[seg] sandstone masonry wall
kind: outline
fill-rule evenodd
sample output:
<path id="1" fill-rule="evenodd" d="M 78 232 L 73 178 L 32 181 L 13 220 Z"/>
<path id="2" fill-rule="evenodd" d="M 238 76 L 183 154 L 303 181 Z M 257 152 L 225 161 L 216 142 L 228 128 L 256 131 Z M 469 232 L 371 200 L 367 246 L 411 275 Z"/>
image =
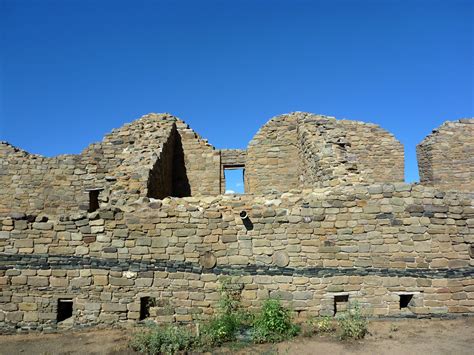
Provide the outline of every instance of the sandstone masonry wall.
<path id="1" fill-rule="evenodd" d="M 401 143 L 390 133 L 375 124 L 346 120 L 341 120 L 336 122 L 343 127 L 346 133 L 348 142 L 350 143 L 350 153 L 354 155 L 356 160 L 357 168 L 365 182 L 404 182 L 404 149 Z"/>
<path id="2" fill-rule="evenodd" d="M 428 185 L 435 186 L 443 190 L 474 191 L 474 119 L 463 119 L 458 121 L 446 122 L 423 140 L 417 147 L 417 154 L 419 166 L 420 179 L 421 183 Z"/>
<path id="3" fill-rule="evenodd" d="M 0 283 L 2 290 L 0 301 L 0 329 L 56 329 L 58 299 L 71 299 L 74 305 L 72 323 L 78 326 L 137 321 L 140 317 L 140 298 L 155 297 L 157 302 L 149 314 L 151 318 L 161 322 L 200 320 L 213 314 L 219 297 L 218 286 L 224 277 L 230 277 L 245 307 L 256 308 L 267 296 L 279 296 L 292 307 L 297 317 L 334 314 L 334 296 L 343 295 L 360 302 L 369 316 L 435 315 L 474 312 L 473 246 L 474 240 L 474 193 L 442 193 L 432 188 L 398 183 L 339 187 L 303 193 L 297 191 L 267 198 L 261 195 L 169 198 L 162 200 L 142 200 L 120 208 L 116 207 L 49 220 L 41 214 L 34 222 L 31 216 L 21 215 L 0 219 Z M 399 309 L 400 294 L 412 294 L 413 299 L 408 308 Z M 246 209 L 252 225 L 242 223 L 238 213 Z"/>
<path id="4" fill-rule="evenodd" d="M 256 135 L 249 145 L 246 168 L 246 174 L 248 178 L 248 191 L 255 193 L 267 193 L 275 190 L 281 192 L 289 191 L 293 188 L 306 187 L 320 187 L 367 182 L 400 182 L 404 180 L 404 154 L 402 145 L 390 134 L 376 125 L 360 122 L 343 120 L 339 121 L 330 117 L 298 112 L 272 118 Z"/>
<path id="5" fill-rule="evenodd" d="M 220 152 L 203 139 L 183 122 L 178 123 L 178 131 L 181 137 L 184 151 L 186 171 L 189 181 L 192 196 L 212 195 L 216 195 L 220 194 Z"/>
<path id="6" fill-rule="evenodd" d="M 274 190 L 283 192 L 299 187 L 300 184 L 298 175 L 299 167 L 296 124 L 294 115 L 290 114 L 280 116 L 273 118 L 260 129 L 249 144 L 247 149 L 246 170 L 246 186 L 245 190 L 250 193 L 262 193 L 274 191 Z"/>
<path id="7" fill-rule="evenodd" d="M 255 136 L 247 150 L 216 150 L 180 120 L 168 114 L 150 114 L 111 132 L 102 142 L 90 145 L 79 155 L 66 155 L 50 158 L 33 155 L 5 143 L 0 146 L 0 331 L 50 330 L 59 328 L 137 322 L 147 317 L 158 322 L 187 322 L 205 319 L 214 313 L 219 299 L 219 287 L 226 278 L 245 308 L 256 309 L 267 297 L 279 297 L 293 309 L 295 317 L 333 315 L 346 307 L 337 301 L 342 295 L 361 304 L 365 313 L 371 317 L 438 316 L 474 313 L 474 262 L 473 119 L 446 123 L 418 146 L 422 184 L 403 184 L 403 147 L 392 135 L 375 125 L 297 112 L 272 118 Z M 246 195 L 220 195 L 225 188 L 224 167 L 245 166 Z M 89 190 L 99 194 L 97 210 L 90 212 Z M 71 316 L 63 321 L 58 318 L 63 304 L 72 305 Z M 411 298 L 406 308 L 401 305 L 402 296 Z M 147 297 L 155 298 L 153 303 L 145 302 Z"/>
<path id="8" fill-rule="evenodd" d="M 0 192 L 0 215 L 7 215 L 12 212 L 41 213 L 59 215 L 74 211 L 87 210 L 89 206 L 88 189 L 104 189 L 100 194 L 101 202 L 123 205 L 138 198 L 147 196 L 163 198 L 167 194 L 176 193 L 178 196 L 220 194 L 220 153 L 200 138 L 183 122 L 168 114 L 149 114 L 133 122 L 113 131 L 100 143 L 91 144 L 79 155 L 62 155 L 52 158 L 27 153 L 6 143 L 0 143 L 0 177 L 2 185 Z M 150 186 L 154 191 L 149 192 Z"/>

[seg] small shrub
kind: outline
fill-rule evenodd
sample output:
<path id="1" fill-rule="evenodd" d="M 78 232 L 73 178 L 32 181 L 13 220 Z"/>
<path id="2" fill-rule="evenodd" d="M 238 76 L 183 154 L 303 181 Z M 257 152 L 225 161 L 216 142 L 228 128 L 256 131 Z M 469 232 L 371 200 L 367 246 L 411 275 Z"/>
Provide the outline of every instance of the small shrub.
<path id="1" fill-rule="evenodd" d="M 253 323 L 253 339 L 256 343 L 273 342 L 277 342 L 295 336 L 299 333 L 300 328 L 294 324 L 292 322 L 290 311 L 282 306 L 279 300 L 275 299 L 267 299 L 264 303 L 260 312 L 255 317 Z"/>
<path id="2" fill-rule="evenodd" d="M 240 303 L 240 285 L 232 283 L 230 278 L 224 278 L 221 280 L 220 291 L 219 307 L 221 313 L 228 314 L 235 312 L 239 309 Z"/>
<path id="3" fill-rule="evenodd" d="M 338 325 L 340 329 L 340 339 L 363 339 L 368 332 L 368 322 L 366 317 L 362 316 L 360 307 L 356 302 L 352 306 L 350 305 L 348 311 L 337 317 L 338 321 Z"/>
<path id="4" fill-rule="evenodd" d="M 335 331 L 336 328 L 332 317 L 326 316 L 322 317 L 320 317 L 315 320 L 314 324 L 315 332 L 318 333 L 327 333 Z"/>
<path id="5" fill-rule="evenodd" d="M 302 330 L 303 336 L 309 337 L 315 334 L 329 333 L 335 331 L 336 329 L 335 323 L 333 318 L 328 316 L 322 316 L 324 317 L 313 318 L 309 318 L 305 323 L 305 325 Z"/>
<path id="6" fill-rule="evenodd" d="M 222 314 L 215 317 L 209 321 L 203 324 L 200 335 L 199 340 L 201 347 L 205 348 L 209 348 L 220 345 L 226 342 L 235 340 L 236 336 L 236 333 L 240 327 L 240 323 L 237 317 L 233 314 Z"/>
<path id="7" fill-rule="evenodd" d="M 139 352 L 152 355 L 159 354 L 175 354 L 181 351 L 191 350 L 196 342 L 196 337 L 186 327 L 182 326 L 171 325 L 166 327 L 154 326 L 150 328 L 150 329 L 140 333 L 135 334 L 130 344 L 133 349 Z"/>
<path id="8" fill-rule="evenodd" d="M 199 339 L 201 349 L 207 349 L 221 345 L 226 342 L 234 341 L 238 332 L 248 321 L 249 315 L 240 309 L 240 290 L 239 285 L 232 284 L 229 279 L 223 279 L 221 284 L 220 291 L 219 309 L 217 315 L 209 321 L 204 323 L 201 328 Z"/>

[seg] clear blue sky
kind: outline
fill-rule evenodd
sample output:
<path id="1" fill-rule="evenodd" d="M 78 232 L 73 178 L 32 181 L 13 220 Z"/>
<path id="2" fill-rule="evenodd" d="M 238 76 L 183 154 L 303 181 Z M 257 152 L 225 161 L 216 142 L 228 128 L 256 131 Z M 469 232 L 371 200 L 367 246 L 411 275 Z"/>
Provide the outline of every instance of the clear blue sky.
<path id="1" fill-rule="evenodd" d="M 210 1 L 0 0 L 0 138 L 31 152 L 51 156 L 63 153 L 78 153 L 90 143 L 101 140 L 105 133 L 148 112 L 169 112 L 183 119 L 218 148 L 244 148 L 259 128 L 272 116 L 293 111 L 305 111 L 376 123 L 393 133 L 406 146 L 406 180 L 415 181 L 418 177 L 414 146 L 444 121 L 473 116 L 473 45 L 474 1 L 470 0 L 354 0 L 310 1 L 294 0 Z"/>

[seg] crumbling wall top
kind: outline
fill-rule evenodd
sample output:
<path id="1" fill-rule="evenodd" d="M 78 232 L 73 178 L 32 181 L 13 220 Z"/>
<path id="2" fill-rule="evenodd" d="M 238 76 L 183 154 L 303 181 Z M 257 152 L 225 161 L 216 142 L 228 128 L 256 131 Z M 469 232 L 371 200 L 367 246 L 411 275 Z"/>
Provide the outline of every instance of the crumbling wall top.
<path id="1" fill-rule="evenodd" d="M 438 128 L 433 130 L 417 147 L 417 155 L 419 167 L 420 178 L 420 182 L 428 185 L 432 185 L 444 190 L 474 191 L 474 118 L 445 122 Z"/>

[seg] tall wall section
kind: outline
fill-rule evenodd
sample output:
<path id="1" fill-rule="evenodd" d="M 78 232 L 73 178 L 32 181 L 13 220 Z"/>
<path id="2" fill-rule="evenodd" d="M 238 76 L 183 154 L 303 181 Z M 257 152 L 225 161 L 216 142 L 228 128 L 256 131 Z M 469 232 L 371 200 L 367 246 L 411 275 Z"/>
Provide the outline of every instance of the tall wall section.
<path id="1" fill-rule="evenodd" d="M 262 196 L 234 196 L 167 198 L 163 200 L 130 204 L 123 208 L 101 209 L 93 213 L 72 215 L 58 220 L 39 215 L 35 222 L 19 216 L 0 219 L 0 285 L 2 289 L 0 300 L 0 326 L 1 330 L 58 328 L 58 305 L 63 299 L 73 303 L 72 317 L 67 321 L 77 326 L 139 321 L 144 297 L 155 297 L 155 306 L 149 310 L 149 317 L 160 322 L 185 322 L 205 318 L 214 313 L 219 297 L 219 284 L 229 276 L 245 308 L 256 308 L 268 296 L 279 297 L 293 309 L 296 317 L 331 315 L 337 310 L 336 296 L 360 303 L 367 314 L 373 316 L 439 315 L 474 313 L 473 247 L 474 239 L 474 193 L 441 193 L 430 187 L 397 183 L 326 188 L 303 194 L 287 193 L 266 198 Z M 244 224 L 238 215 L 243 210 L 247 210 L 251 223 Z M 404 294 L 412 297 L 407 307 L 401 307 L 400 300 Z"/>
<path id="2" fill-rule="evenodd" d="M 382 182 L 400 182 L 404 180 L 404 154 L 402 145 L 390 134 L 376 125 L 356 121 L 338 120 L 331 117 L 296 112 L 274 118 L 261 128 L 249 145 L 246 162 L 247 191 L 254 193 L 282 192 L 297 188 L 325 187 L 346 184 Z"/>
<path id="3" fill-rule="evenodd" d="M 177 125 L 178 131 L 181 137 L 184 154 L 186 173 L 188 177 L 191 191 L 191 196 L 216 195 L 220 194 L 220 152 L 202 138 L 187 125 L 181 121 Z"/>
<path id="4" fill-rule="evenodd" d="M 246 168 L 246 191 L 250 193 L 262 193 L 274 191 L 287 191 L 300 186 L 298 173 L 300 169 L 300 162 L 298 158 L 297 125 L 294 113 L 275 117 L 265 124 L 257 133 L 249 144 L 247 149 Z"/>
<path id="5" fill-rule="evenodd" d="M 417 147 L 417 153 L 420 177 L 420 183 L 433 186 L 443 190 L 474 191 L 474 119 L 463 119 L 458 121 L 446 122 L 423 140 Z"/>
<path id="6" fill-rule="evenodd" d="M 345 120 L 341 120 L 336 122 L 342 126 L 346 134 L 347 139 L 350 145 L 350 154 L 354 155 L 358 170 L 364 181 L 369 183 L 380 182 L 404 182 L 404 147 L 392 134 L 375 124 L 356 121 Z"/>

